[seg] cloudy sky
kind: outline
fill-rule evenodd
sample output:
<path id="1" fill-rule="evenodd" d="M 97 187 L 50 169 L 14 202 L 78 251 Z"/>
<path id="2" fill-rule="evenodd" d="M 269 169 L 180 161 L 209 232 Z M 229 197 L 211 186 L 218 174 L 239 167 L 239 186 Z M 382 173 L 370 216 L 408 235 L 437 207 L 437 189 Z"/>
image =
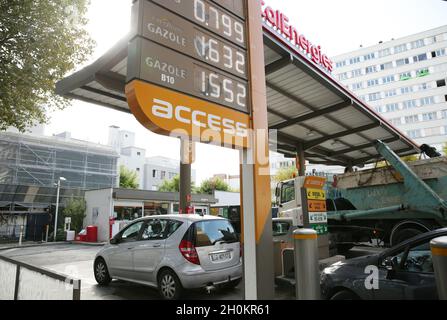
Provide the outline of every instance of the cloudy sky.
<path id="1" fill-rule="evenodd" d="M 329 56 L 333 56 L 358 49 L 360 45 L 367 46 L 376 44 L 380 41 L 386 41 L 441 26 L 447 23 L 447 1 L 437 0 L 376 0 L 372 1 L 360 0 L 326 0 L 312 1 L 265 0 L 268 4 L 287 13 L 292 24 L 313 43 L 318 43 Z M 179 144 L 177 140 L 156 135 L 146 130 L 130 115 L 81 102 L 74 101 L 70 108 L 50 114 L 51 122 L 46 128 L 45 134 L 50 135 L 70 130 L 74 138 L 107 144 L 108 126 L 114 125 L 137 133 L 137 146 L 147 149 L 147 156 L 159 155 L 179 159 Z M 88 30 L 97 43 L 95 53 L 90 62 L 98 58 L 127 33 L 130 23 L 130 12 L 131 0 L 91 0 Z M 201 144 L 197 148 L 197 160 L 194 166 L 197 172 L 197 179 L 200 181 L 218 173 L 239 174 L 238 152 Z"/>

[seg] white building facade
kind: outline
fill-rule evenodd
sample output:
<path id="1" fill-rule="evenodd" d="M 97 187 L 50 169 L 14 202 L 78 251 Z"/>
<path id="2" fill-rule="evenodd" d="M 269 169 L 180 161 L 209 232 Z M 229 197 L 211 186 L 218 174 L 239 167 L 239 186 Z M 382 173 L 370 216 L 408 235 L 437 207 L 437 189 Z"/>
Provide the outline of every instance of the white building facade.
<path id="1" fill-rule="evenodd" d="M 348 53 L 333 57 L 336 66 L 333 76 L 371 106 L 386 119 L 419 144 L 428 144 L 437 148 L 440 152 L 447 139 L 447 25 L 406 37 L 385 42 Z"/>
<path id="2" fill-rule="evenodd" d="M 122 130 L 116 126 L 109 126 L 109 134 L 108 145 L 112 146 L 120 155 L 119 162 L 119 166 L 123 166 L 132 171 L 136 172 L 138 177 L 139 189 L 153 191 L 157 191 L 162 183 L 166 180 L 170 180 L 180 173 L 180 164 L 179 160 L 170 159 L 165 157 L 158 156 L 148 157 L 146 150 L 135 146 L 135 133 L 126 130 Z M 194 184 L 196 181 L 196 174 L 195 170 L 192 170 L 192 180 Z"/>

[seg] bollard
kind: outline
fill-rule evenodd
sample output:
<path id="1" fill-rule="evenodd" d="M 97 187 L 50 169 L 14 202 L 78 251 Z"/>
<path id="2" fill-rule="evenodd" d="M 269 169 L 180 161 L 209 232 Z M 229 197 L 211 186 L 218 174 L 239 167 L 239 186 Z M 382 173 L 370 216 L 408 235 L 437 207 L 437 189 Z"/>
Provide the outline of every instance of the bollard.
<path id="1" fill-rule="evenodd" d="M 293 234 L 294 241 L 295 265 L 296 293 L 296 300 L 320 300 L 320 282 L 319 263 L 318 236 L 316 231 L 312 229 L 296 229 Z"/>
<path id="2" fill-rule="evenodd" d="M 45 242 L 48 242 L 49 229 L 49 225 L 46 225 L 46 236 L 45 240 L 46 238 Z"/>
<path id="3" fill-rule="evenodd" d="M 20 228 L 19 242 L 19 246 L 23 245 L 22 244 L 23 230 L 24 229 L 23 226 L 23 224 Z"/>
<path id="4" fill-rule="evenodd" d="M 431 247 L 433 263 L 435 274 L 439 299 L 440 300 L 447 300 L 447 237 L 441 237 L 431 241 Z"/>

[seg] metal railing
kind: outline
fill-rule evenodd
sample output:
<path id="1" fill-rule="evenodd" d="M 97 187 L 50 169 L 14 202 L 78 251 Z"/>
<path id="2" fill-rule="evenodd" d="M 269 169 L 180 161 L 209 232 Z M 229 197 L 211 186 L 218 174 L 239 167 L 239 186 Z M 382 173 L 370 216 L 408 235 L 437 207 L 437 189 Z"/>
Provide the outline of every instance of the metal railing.
<path id="1" fill-rule="evenodd" d="M 81 280 L 67 276 L 42 268 L 31 265 L 0 255 L 0 280 L 2 284 L 0 287 L 0 300 L 80 300 L 81 296 Z"/>

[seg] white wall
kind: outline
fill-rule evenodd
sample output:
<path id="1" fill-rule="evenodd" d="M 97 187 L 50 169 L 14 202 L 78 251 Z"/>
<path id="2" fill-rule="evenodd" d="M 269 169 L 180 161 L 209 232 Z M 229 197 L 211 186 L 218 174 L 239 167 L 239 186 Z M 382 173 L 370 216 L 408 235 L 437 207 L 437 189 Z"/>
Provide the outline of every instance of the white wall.
<path id="1" fill-rule="evenodd" d="M 86 213 L 86 217 L 84 220 L 84 228 L 90 225 L 98 226 L 98 242 L 109 242 L 109 218 L 113 212 L 113 207 L 112 209 L 113 202 L 112 195 L 113 189 L 103 189 L 99 190 L 87 191 L 85 193 L 85 198 L 87 205 Z M 98 216 L 94 217 L 94 212 L 98 212 Z"/>

